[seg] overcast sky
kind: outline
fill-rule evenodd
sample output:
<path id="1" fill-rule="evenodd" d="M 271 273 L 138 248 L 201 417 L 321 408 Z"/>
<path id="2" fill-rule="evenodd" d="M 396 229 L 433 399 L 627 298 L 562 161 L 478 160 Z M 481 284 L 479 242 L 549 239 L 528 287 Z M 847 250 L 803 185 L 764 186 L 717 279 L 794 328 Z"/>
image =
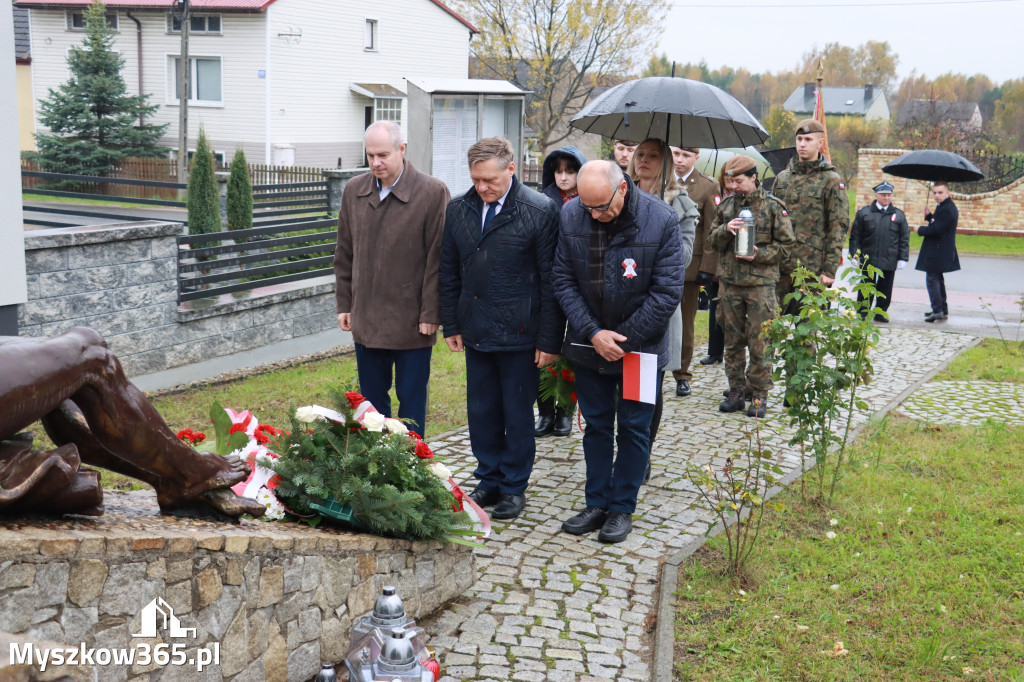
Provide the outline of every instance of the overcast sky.
<path id="1" fill-rule="evenodd" d="M 792 70 L 806 52 L 832 41 L 855 47 L 869 40 L 888 41 L 899 57 L 898 74 L 900 80 L 914 70 L 933 78 L 946 72 L 986 75 L 997 83 L 1014 78 L 1024 78 L 1024 0 L 895 0 L 887 3 L 876 0 L 708 0 L 673 0 L 658 52 L 679 63 L 706 61 L 712 69 L 725 65 L 756 72 Z"/>

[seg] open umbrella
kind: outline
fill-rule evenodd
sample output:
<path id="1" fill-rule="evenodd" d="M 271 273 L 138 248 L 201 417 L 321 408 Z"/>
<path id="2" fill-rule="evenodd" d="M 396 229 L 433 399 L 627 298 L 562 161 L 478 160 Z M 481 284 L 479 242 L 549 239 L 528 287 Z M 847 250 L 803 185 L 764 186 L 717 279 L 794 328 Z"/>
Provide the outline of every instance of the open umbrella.
<path id="1" fill-rule="evenodd" d="M 942 150 L 926 149 L 908 152 L 883 167 L 882 171 L 897 177 L 926 181 L 969 182 L 983 179 L 984 175 L 976 165 L 958 154 Z"/>
<path id="2" fill-rule="evenodd" d="M 713 149 L 701 148 L 695 167 L 701 172 L 717 178 L 722 168 L 729 159 L 737 155 L 746 155 L 755 161 L 758 176 L 762 181 L 767 178 L 775 177 L 776 173 L 772 168 L 770 162 L 758 150 L 751 148 L 735 148 Z"/>
<path id="3" fill-rule="evenodd" d="M 650 77 L 625 82 L 611 88 L 586 106 L 570 122 L 570 126 L 586 132 L 599 134 L 609 138 L 639 140 L 656 137 L 675 147 L 727 148 L 752 146 L 764 142 L 769 136 L 754 116 L 732 96 L 712 85 L 688 79 L 663 77 Z"/>
<path id="4" fill-rule="evenodd" d="M 907 152 L 882 168 L 883 172 L 898 177 L 917 180 L 936 182 L 940 181 L 951 182 L 970 182 L 983 179 L 984 175 L 976 165 L 958 154 L 942 150 L 926 149 Z M 926 195 L 925 203 L 927 207 L 928 200 Z"/>

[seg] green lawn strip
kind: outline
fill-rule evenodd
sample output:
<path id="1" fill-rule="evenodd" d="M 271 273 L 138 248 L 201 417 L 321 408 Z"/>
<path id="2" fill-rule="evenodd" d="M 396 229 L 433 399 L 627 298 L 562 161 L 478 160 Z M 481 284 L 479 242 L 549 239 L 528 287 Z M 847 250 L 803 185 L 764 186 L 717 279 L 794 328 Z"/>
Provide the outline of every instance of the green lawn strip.
<path id="1" fill-rule="evenodd" d="M 680 570 L 676 623 L 675 680 L 930 680 L 967 675 L 994 680 L 1024 680 L 1024 556 L 1024 462 L 1019 453 L 1024 431 L 993 423 L 977 428 L 937 428 L 896 416 L 870 426 L 854 445 L 850 468 L 836 492 L 832 511 L 801 501 L 799 485 L 793 485 L 778 498 L 788 511 L 769 513 L 743 583 L 723 577 L 723 537 L 714 538 Z M 841 640 L 849 654 L 838 658 L 825 655 Z"/>
<path id="2" fill-rule="evenodd" d="M 23 194 L 23 200 L 28 201 L 33 201 L 74 204 L 104 205 L 106 206 L 135 208 L 151 210 L 184 210 L 184 207 L 163 206 L 146 204 L 141 204 L 123 201 L 113 201 L 82 198 L 62 197 L 58 197 L 34 194 Z M 164 197 L 158 196 L 147 197 L 147 198 L 164 199 Z"/>
<path id="3" fill-rule="evenodd" d="M 1019 331 L 1018 341 L 1012 341 L 1018 332 L 1016 325 L 1008 328 L 1004 325 L 1002 329 L 1006 341 L 995 338 L 988 338 L 961 353 L 940 373 L 934 377 L 934 381 L 957 381 L 980 380 L 1001 382 L 1024 383 L 1024 326 Z"/>

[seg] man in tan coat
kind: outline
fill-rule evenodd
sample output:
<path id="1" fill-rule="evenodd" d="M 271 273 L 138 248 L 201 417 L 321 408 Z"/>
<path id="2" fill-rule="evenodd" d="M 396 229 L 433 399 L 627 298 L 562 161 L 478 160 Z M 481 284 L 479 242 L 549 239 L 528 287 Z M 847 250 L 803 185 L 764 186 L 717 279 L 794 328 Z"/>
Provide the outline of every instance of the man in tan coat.
<path id="1" fill-rule="evenodd" d="M 699 148 L 686 148 L 672 147 L 677 182 L 686 189 L 691 199 L 697 204 L 700 214 L 697 220 L 692 259 L 686 271 L 682 304 L 683 338 L 680 369 L 672 371 L 677 384 L 676 395 L 681 397 L 690 396 L 692 375 L 690 369 L 694 348 L 694 329 L 700 286 L 712 286 L 718 265 L 718 254 L 707 241 L 721 194 L 718 181 L 696 170 L 694 166 L 699 156 Z"/>
<path id="2" fill-rule="evenodd" d="M 392 121 L 378 121 L 365 132 L 365 148 L 371 171 L 352 180 L 344 188 L 340 211 L 334 266 L 336 281 L 336 307 L 340 328 L 354 335 L 360 391 L 384 416 L 391 416 L 390 392 L 393 372 L 400 418 L 410 420 L 409 429 L 425 435 L 426 404 L 431 354 L 440 322 L 438 270 L 445 211 L 450 195 L 443 182 L 416 170 L 404 157 L 405 148 L 400 127 Z"/>

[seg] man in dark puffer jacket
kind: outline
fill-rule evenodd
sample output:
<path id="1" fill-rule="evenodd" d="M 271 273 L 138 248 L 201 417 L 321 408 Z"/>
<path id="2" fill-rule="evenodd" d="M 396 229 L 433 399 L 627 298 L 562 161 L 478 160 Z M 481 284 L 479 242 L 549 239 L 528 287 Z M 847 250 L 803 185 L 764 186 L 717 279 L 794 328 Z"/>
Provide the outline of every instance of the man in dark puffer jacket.
<path id="1" fill-rule="evenodd" d="M 470 496 L 481 506 L 496 505 L 491 516 L 500 519 L 516 518 L 526 504 L 525 492 L 535 457 L 533 409 L 540 369 L 556 359 L 564 334 L 564 317 L 552 293 L 550 278 L 559 225 L 558 207 L 547 197 L 521 184 L 515 177 L 514 151 L 507 139 L 494 137 L 479 140 L 467 152 L 473 188 L 449 203 L 446 214 L 439 273 L 441 315 L 446 343 L 453 352 L 466 351 L 467 385 L 467 412 L 472 450 L 479 463 L 473 475 L 480 481 Z"/>
<path id="2" fill-rule="evenodd" d="M 579 196 L 563 206 L 561 231 L 552 278 L 556 296 L 569 321 L 564 353 L 574 363 L 578 403 L 587 425 L 583 441 L 586 464 L 586 509 L 563 523 L 562 530 L 579 536 L 601 528 L 598 540 L 611 543 L 624 541 L 631 530 L 631 519 L 648 460 L 650 427 L 655 405 L 622 399 L 622 356 L 633 351 L 657 354 L 659 371 L 669 363 L 669 350 L 666 335 L 670 319 L 681 298 L 688 254 L 684 252 L 678 214 L 663 201 L 638 189 L 611 161 L 593 161 L 585 164 L 578 177 Z M 614 455 L 616 416 L 618 420 L 618 455 Z"/>

